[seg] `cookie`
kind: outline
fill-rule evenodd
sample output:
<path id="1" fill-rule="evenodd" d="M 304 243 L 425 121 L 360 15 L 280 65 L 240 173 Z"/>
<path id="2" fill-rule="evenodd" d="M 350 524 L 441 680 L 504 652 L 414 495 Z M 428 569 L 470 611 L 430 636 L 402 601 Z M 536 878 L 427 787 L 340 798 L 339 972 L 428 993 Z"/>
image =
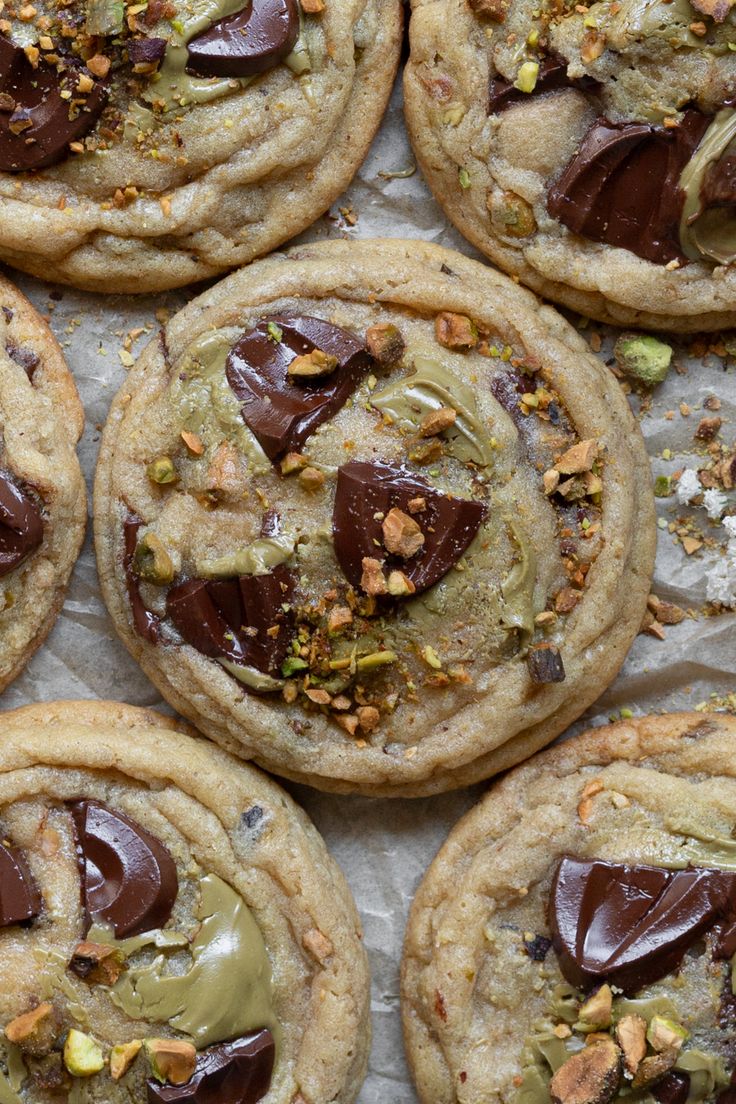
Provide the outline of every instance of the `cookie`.
<path id="1" fill-rule="evenodd" d="M 416 155 L 435 196 L 460 231 L 499 266 L 545 296 L 601 321 L 678 331 L 712 330 L 736 325 L 736 292 L 733 151 L 736 111 L 732 105 L 736 66 L 729 46 L 734 20 L 729 3 L 700 0 L 598 2 L 584 6 L 529 3 L 525 0 L 412 0 L 411 56 L 405 72 L 406 117 Z"/>
<path id="2" fill-rule="evenodd" d="M 76 388 L 61 351 L 48 326 L 23 295 L 10 282 L 0 279 L 0 692 L 15 677 L 48 634 L 63 603 L 66 587 L 83 540 L 86 521 L 86 497 L 83 479 L 75 449 L 83 427 L 84 415 Z"/>
<path id="3" fill-rule="evenodd" d="M 307 245 L 242 270 L 185 307 L 144 351 L 113 403 L 102 443 L 95 490 L 96 543 L 102 592 L 121 638 L 168 701 L 215 741 L 277 773 L 327 789 L 389 795 L 426 794 L 469 783 L 519 761 L 556 736 L 613 679 L 642 620 L 652 567 L 654 528 L 650 470 L 640 433 L 615 379 L 558 314 L 486 267 L 439 247 L 393 240 Z"/>
<path id="4" fill-rule="evenodd" d="M 0 258 L 36 276 L 100 292 L 158 291 L 214 276 L 265 253 L 303 230 L 326 210 L 348 184 L 363 159 L 388 101 L 399 57 L 402 21 L 400 0 L 152 0 L 131 12 L 112 0 L 75 0 L 63 5 L 39 3 L 6 10 L 0 41 Z"/>
<path id="5" fill-rule="evenodd" d="M 345 880 L 308 818 L 274 782 L 159 714 L 110 702 L 63 702 L 28 707 L 2 715 L 0 759 L 0 942 L 2 949 L 0 1000 L 0 1093 L 7 1104 L 43 1104 L 61 1099 L 118 1104 L 312 1104 L 354 1102 L 364 1076 L 369 1042 L 368 971 L 356 910 Z"/>
<path id="6" fill-rule="evenodd" d="M 636 1100 L 673 1104 L 732 1104 L 736 1087 L 732 980 L 736 947 L 736 756 L 736 721 L 729 716 L 683 713 L 635 720 L 593 730 L 534 758 L 501 781 L 454 829 L 419 886 L 408 922 L 402 972 L 402 1009 L 407 1053 L 422 1104 L 534 1104 Z"/>

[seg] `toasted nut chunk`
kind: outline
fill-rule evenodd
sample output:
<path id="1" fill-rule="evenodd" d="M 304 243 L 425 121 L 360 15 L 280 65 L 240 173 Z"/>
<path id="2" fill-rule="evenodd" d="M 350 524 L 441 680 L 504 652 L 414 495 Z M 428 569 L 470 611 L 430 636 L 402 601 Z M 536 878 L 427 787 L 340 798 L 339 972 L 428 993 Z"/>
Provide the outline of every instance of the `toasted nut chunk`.
<path id="1" fill-rule="evenodd" d="M 559 591 L 555 598 L 555 611 L 558 613 L 569 613 L 574 609 L 582 595 L 571 587 L 566 587 Z"/>
<path id="2" fill-rule="evenodd" d="M 549 1088 L 552 1104 L 608 1104 L 617 1093 L 621 1079 L 621 1052 L 612 1039 L 598 1042 L 574 1055 L 563 1064 L 552 1078 Z"/>
<path id="3" fill-rule="evenodd" d="M 555 464 L 556 470 L 563 474 L 571 475 L 589 471 L 598 454 L 598 442 L 592 438 L 578 443 L 566 451 Z"/>
<path id="4" fill-rule="evenodd" d="M 324 0 L 301 0 L 301 6 L 304 12 L 308 14 L 319 14 L 324 11 L 325 5 Z"/>
<path id="5" fill-rule="evenodd" d="M 647 1032 L 647 1039 L 653 1049 L 658 1052 L 674 1050 L 680 1050 L 689 1036 L 688 1031 L 680 1024 L 673 1020 L 660 1016 L 654 1016 L 650 1022 Z"/>
<path id="6" fill-rule="evenodd" d="M 393 507 L 382 521 L 382 528 L 384 545 L 389 552 L 407 559 L 417 554 L 425 542 L 425 538 L 420 527 L 416 521 L 398 508 Z"/>
<path id="7" fill-rule="evenodd" d="M 691 0 L 692 6 L 698 11 L 703 14 L 711 17 L 716 23 L 720 23 L 724 22 L 730 11 L 733 4 L 733 0 Z"/>
<path id="8" fill-rule="evenodd" d="M 131 1067 L 143 1045 L 141 1040 L 133 1040 L 127 1043 L 115 1045 L 112 1049 L 110 1055 L 110 1073 L 113 1081 L 119 1081 Z"/>
<path id="9" fill-rule="evenodd" d="M 395 570 L 390 572 L 388 579 L 388 593 L 396 597 L 404 597 L 415 593 L 416 588 L 413 582 L 401 571 Z"/>
<path id="10" fill-rule="evenodd" d="M 288 452 L 280 462 L 281 471 L 283 475 L 289 475 L 294 473 L 303 471 L 308 465 L 308 461 L 306 457 L 297 452 Z"/>
<path id="11" fill-rule="evenodd" d="M 313 928 L 306 932 L 302 938 L 302 942 L 304 946 L 320 963 L 324 963 L 334 952 L 333 944 L 319 929 Z"/>
<path id="12" fill-rule="evenodd" d="M 358 659 L 356 665 L 358 671 L 364 672 L 369 671 L 395 663 L 398 658 L 395 652 L 388 650 L 371 653 Z"/>
<path id="13" fill-rule="evenodd" d="M 86 62 L 87 69 L 100 79 L 106 77 L 109 71 L 111 64 L 110 59 L 103 55 L 96 54 Z"/>
<path id="14" fill-rule="evenodd" d="M 402 335 L 397 326 L 390 323 L 382 323 L 370 327 L 366 332 L 366 346 L 371 356 L 382 366 L 389 366 L 398 363 L 403 356 L 406 346 Z"/>
<path id="15" fill-rule="evenodd" d="M 410 514 L 422 513 L 426 508 L 426 499 L 423 497 L 418 497 L 410 500 L 408 503 L 408 509 Z"/>
<path id="16" fill-rule="evenodd" d="M 369 557 L 362 558 L 362 567 L 361 588 L 369 595 L 381 595 L 387 593 L 387 587 L 386 580 L 384 576 L 381 563 L 376 559 Z"/>
<path id="17" fill-rule="evenodd" d="M 172 583 L 175 571 L 173 562 L 161 540 L 154 533 L 150 532 L 145 534 L 137 543 L 133 559 L 133 568 L 142 579 L 155 585 L 163 586 Z"/>
<path id="18" fill-rule="evenodd" d="M 550 644 L 543 643 L 530 648 L 527 657 L 527 664 L 530 676 L 533 682 L 541 684 L 551 683 L 564 681 L 566 676 L 562 659 L 558 648 Z"/>
<path id="19" fill-rule="evenodd" d="M 718 415 L 714 417 L 705 417 L 701 419 L 695 432 L 695 438 L 708 441 L 713 439 L 721 428 L 722 420 Z"/>
<path id="20" fill-rule="evenodd" d="M 325 476 L 323 472 L 310 466 L 305 468 L 300 473 L 298 477 L 300 485 L 309 492 L 315 492 L 321 489 L 325 483 Z"/>
<path id="21" fill-rule="evenodd" d="M 454 424 L 457 418 L 457 411 L 450 407 L 440 407 L 439 409 L 430 412 L 423 418 L 419 428 L 419 433 L 421 437 L 433 437 L 444 431 Z"/>
<path id="22" fill-rule="evenodd" d="M 196 1050 L 193 1045 L 182 1040 L 162 1038 L 145 1039 L 145 1047 L 153 1075 L 157 1080 L 177 1085 L 184 1084 L 191 1079 L 196 1067 Z"/>
<path id="23" fill-rule="evenodd" d="M 180 435 L 187 449 L 192 455 L 199 456 L 203 455 L 204 451 L 204 445 L 200 437 L 195 433 L 183 430 Z"/>
<path id="24" fill-rule="evenodd" d="M 352 714 L 340 714 L 335 717 L 336 722 L 353 737 L 358 727 L 358 717 Z"/>
<path id="25" fill-rule="evenodd" d="M 508 7 L 508 0 L 468 0 L 468 4 L 470 8 L 474 13 L 483 17 L 488 18 L 497 22 L 503 22 L 507 13 Z"/>
<path id="26" fill-rule="evenodd" d="M 645 1088 L 653 1084 L 665 1075 L 674 1065 L 677 1060 L 678 1052 L 673 1049 L 644 1058 L 641 1063 L 631 1084 L 633 1090 Z"/>
<path id="27" fill-rule="evenodd" d="M 329 705 L 332 699 L 328 692 L 320 688 L 310 688 L 305 691 L 307 698 L 314 703 L 320 705 Z"/>
<path id="28" fill-rule="evenodd" d="M 359 724 L 361 728 L 364 732 L 370 732 L 375 730 L 378 726 L 380 722 L 380 714 L 377 708 L 370 706 L 361 706 L 356 711 Z"/>
<path id="29" fill-rule="evenodd" d="M 596 1028 L 606 1028 L 610 1026 L 611 1020 L 613 996 L 611 988 L 608 984 L 604 984 L 581 1005 L 578 1015 L 579 1021 Z"/>
<path id="30" fill-rule="evenodd" d="M 350 625 L 353 620 L 353 614 L 349 607 L 346 606 L 342 607 L 334 607 L 330 612 L 328 618 L 328 632 L 335 633 Z"/>
<path id="31" fill-rule="evenodd" d="M 310 353 L 297 357 L 289 363 L 287 370 L 287 376 L 294 378 L 319 378 L 332 374 L 337 367 L 339 362 L 337 357 L 326 353 L 318 349 L 313 349 Z"/>
<path id="32" fill-rule="evenodd" d="M 606 36 L 598 31 L 590 30 L 584 35 L 581 46 L 581 58 L 584 64 L 589 64 L 599 58 L 604 52 L 606 45 Z"/>
<path id="33" fill-rule="evenodd" d="M 94 984 L 114 985 L 122 971 L 122 958 L 120 952 L 114 948 L 107 945 L 84 941 L 76 946 L 69 964 L 69 969 L 79 977 Z"/>
<path id="34" fill-rule="evenodd" d="M 441 457 L 444 451 L 442 441 L 437 437 L 428 439 L 420 440 L 408 452 L 409 457 L 413 462 L 424 465 L 432 463 Z"/>
<path id="35" fill-rule="evenodd" d="M 550 469 L 543 474 L 543 484 L 544 492 L 547 496 L 553 494 L 560 482 L 560 473 L 554 469 Z"/>
<path id="36" fill-rule="evenodd" d="M 477 327 L 470 318 L 464 315 L 447 312 L 442 312 L 435 318 L 435 333 L 438 343 L 447 348 L 457 351 L 470 350 L 478 344 L 479 336 Z"/>
<path id="37" fill-rule="evenodd" d="M 63 1053 L 64 1062 L 68 1071 L 75 1077 L 88 1077 L 101 1071 L 105 1064 L 101 1048 L 93 1038 L 75 1029 L 70 1029 L 65 1042 Z"/>
<path id="38" fill-rule="evenodd" d="M 647 1024 L 643 1018 L 635 1014 L 630 1014 L 623 1017 L 616 1026 L 616 1039 L 623 1053 L 626 1070 L 633 1076 L 637 1071 L 646 1054 L 646 1038 Z"/>
<path id="39" fill-rule="evenodd" d="M 32 1010 L 15 1018 L 5 1026 L 5 1035 L 11 1043 L 24 1047 L 37 1041 L 53 1014 L 53 1006 L 45 1001 Z"/>

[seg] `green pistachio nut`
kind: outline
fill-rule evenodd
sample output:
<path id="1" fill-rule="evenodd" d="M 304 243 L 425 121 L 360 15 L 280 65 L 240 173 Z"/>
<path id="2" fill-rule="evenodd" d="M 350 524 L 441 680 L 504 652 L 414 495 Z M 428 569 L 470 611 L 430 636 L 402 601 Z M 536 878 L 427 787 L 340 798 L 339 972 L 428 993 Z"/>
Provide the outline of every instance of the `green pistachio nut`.
<path id="1" fill-rule="evenodd" d="M 160 586 L 168 585 L 173 581 L 175 570 L 173 562 L 160 539 L 154 533 L 148 532 L 138 542 L 134 553 L 133 566 L 136 573 L 145 581 Z"/>
<path id="2" fill-rule="evenodd" d="M 178 476 L 173 460 L 168 456 L 161 456 L 152 461 L 146 469 L 148 477 L 153 483 L 160 485 L 174 484 L 177 480 Z"/>
<path id="3" fill-rule="evenodd" d="M 664 381 L 670 369 L 673 352 L 670 346 L 650 335 L 642 335 L 624 334 L 619 337 L 614 348 L 614 353 L 617 363 L 624 374 L 647 387 L 652 387 Z"/>
<path id="4" fill-rule="evenodd" d="M 89 1077 L 101 1071 L 105 1063 L 101 1048 L 93 1038 L 75 1029 L 71 1029 L 68 1034 L 64 1045 L 63 1056 L 64 1063 L 69 1073 L 76 1077 Z"/>

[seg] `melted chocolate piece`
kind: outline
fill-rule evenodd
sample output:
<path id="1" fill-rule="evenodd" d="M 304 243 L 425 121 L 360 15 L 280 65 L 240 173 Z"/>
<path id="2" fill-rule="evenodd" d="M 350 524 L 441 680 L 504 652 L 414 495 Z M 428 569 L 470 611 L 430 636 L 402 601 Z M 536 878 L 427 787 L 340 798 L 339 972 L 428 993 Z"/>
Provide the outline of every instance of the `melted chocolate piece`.
<path id="1" fill-rule="evenodd" d="M 614 123 L 599 117 L 585 136 L 578 151 L 549 191 L 547 207 L 550 214 L 576 233 L 589 240 L 624 248 L 647 260 L 660 264 L 676 260 L 687 262 L 679 241 L 679 223 L 685 196 L 679 185 L 680 174 L 697 147 L 709 123 L 708 117 L 693 109 L 687 109 L 678 128 L 661 128 L 637 123 Z"/>
<path id="2" fill-rule="evenodd" d="M 40 362 L 40 357 L 33 350 L 26 346 L 16 346 L 10 343 L 6 347 L 6 351 L 12 360 L 24 369 L 29 379 L 32 379 L 36 368 Z"/>
<path id="3" fill-rule="evenodd" d="M 131 64 L 149 64 L 161 61 L 165 55 L 167 43 L 166 39 L 158 37 L 145 37 L 130 40 L 127 45 L 128 57 Z"/>
<path id="4" fill-rule="evenodd" d="M 292 51 L 298 38 L 300 22 L 297 0 L 250 0 L 242 10 L 220 20 L 192 40 L 188 48 L 188 71 L 202 76 L 243 77 L 259 74 L 273 68 Z"/>
<path id="5" fill-rule="evenodd" d="M 690 1090 L 690 1078 L 686 1073 L 676 1072 L 670 1072 L 648 1090 L 659 1104 L 686 1104 Z"/>
<path id="6" fill-rule="evenodd" d="M 731 1077 L 730 1085 L 720 1093 L 716 1100 L 716 1104 L 736 1104 L 736 1070 L 734 1070 Z M 665 1104 L 671 1104 L 668 1100 Z"/>
<path id="7" fill-rule="evenodd" d="M 172 588 L 167 595 L 167 613 L 186 642 L 205 655 L 214 658 L 226 658 L 235 663 L 254 667 L 263 673 L 278 676 L 283 662 L 288 653 L 291 636 L 292 617 L 281 608 L 292 599 L 295 587 L 295 577 L 289 568 L 282 564 L 266 575 L 248 575 L 222 580 L 193 579 Z M 280 631 L 274 636 L 269 635 L 268 630 L 277 625 Z"/>
<path id="8" fill-rule="evenodd" d="M 333 515 L 333 534 L 335 554 L 346 578 L 356 588 L 360 586 L 363 557 L 382 559 L 387 567 L 400 569 L 411 581 L 419 594 L 434 585 L 458 562 L 476 535 L 487 514 L 487 507 L 479 501 L 455 498 L 437 491 L 423 479 L 402 468 L 379 462 L 353 461 L 339 468 Z M 424 545 L 410 560 L 389 555 L 383 547 L 382 524 L 374 515 L 385 515 L 395 507 L 409 514 L 408 503 L 418 497 L 425 498 L 426 508 L 414 516 L 425 537 Z"/>
<path id="9" fill-rule="evenodd" d="M 564 977 L 577 988 L 588 989 L 606 980 L 630 995 L 676 971 L 686 950 L 718 922 L 725 924 L 715 948 L 716 957 L 726 957 L 736 934 L 736 874 L 710 869 L 667 870 L 650 866 L 632 866 L 564 858 L 560 863 L 552 889 L 550 916 L 553 944 Z"/>
<path id="10" fill-rule="evenodd" d="M 34 70 L 22 48 L 14 46 L 6 37 L 0 37 L 0 92 L 16 102 L 13 110 L 0 110 L 0 171 L 24 171 L 46 167 L 64 158 L 68 152 L 68 144 L 83 137 L 92 127 L 102 113 L 108 97 L 108 88 L 101 82 L 95 81 L 92 90 L 85 96 L 76 91 L 83 70 L 71 61 L 62 74 L 41 60 Z M 71 99 L 62 99 L 61 91 L 71 91 Z"/>
<path id="11" fill-rule="evenodd" d="M 518 103 L 529 102 L 532 96 L 548 92 L 569 88 L 576 88 L 582 91 L 595 92 L 600 86 L 599 82 L 588 76 L 577 79 L 570 79 L 567 74 L 567 62 L 559 56 L 551 55 L 541 61 L 536 84 L 532 93 L 525 93 L 515 87 L 513 82 L 500 77 L 492 78 L 489 82 L 488 114 L 497 114 Z"/>
<path id="12" fill-rule="evenodd" d="M 159 642 L 161 634 L 159 617 L 147 609 L 141 596 L 139 580 L 133 566 L 137 540 L 137 534 L 143 523 L 139 518 L 129 515 L 124 522 L 124 548 L 123 565 L 126 582 L 126 587 L 133 617 L 134 625 L 137 632 L 151 643 L 155 644 Z"/>
<path id="13" fill-rule="evenodd" d="M 527 666 L 532 681 L 537 684 L 549 684 L 563 682 L 566 677 L 563 660 L 558 648 L 550 644 L 545 643 L 530 648 L 527 657 Z"/>
<path id="14" fill-rule="evenodd" d="M 43 542 L 43 522 L 40 510 L 27 494 L 18 487 L 8 474 L 0 472 L 0 577 L 9 573 L 26 560 Z"/>
<path id="15" fill-rule="evenodd" d="M 231 388 L 243 404 L 242 416 L 270 459 L 275 460 L 287 452 L 297 450 L 317 428 L 339 411 L 356 388 L 372 361 L 363 343 L 350 332 L 320 319 L 309 317 L 289 317 L 277 315 L 261 319 L 257 326 L 243 334 L 227 357 L 227 377 Z M 294 381 L 287 376 L 288 365 L 298 356 L 310 354 L 315 348 L 337 358 L 339 364 L 332 373 L 323 377 Z M 283 337 L 277 342 L 269 335 L 268 324 L 278 325 Z"/>
<path id="16" fill-rule="evenodd" d="M 11 846 L 0 843 L 0 928 L 28 922 L 38 917 L 42 910 L 43 901 L 24 856 L 19 850 Z"/>
<path id="17" fill-rule="evenodd" d="M 73 820 L 86 924 L 85 935 L 93 922 L 112 925 L 115 937 L 120 939 L 163 927 L 170 917 L 178 892 L 178 878 L 175 864 L 169 852 L 161 842 L 123 814 L 97 801 L 82 800 L 69 803 Z"/>
<path id="18" fill-rule="evenodd" d="M 270 1030 L 263 1029 L 258 1032 L 228 1043 L 215 1045 L 197 1055 L 196 1071 L 188 1083 L 179 1086 L 163 1085 L 151 1078 L 147 1083 L 149 1104 L 257 1104 L 269 1091 L 275 1056 L 275 1044 Z"/>

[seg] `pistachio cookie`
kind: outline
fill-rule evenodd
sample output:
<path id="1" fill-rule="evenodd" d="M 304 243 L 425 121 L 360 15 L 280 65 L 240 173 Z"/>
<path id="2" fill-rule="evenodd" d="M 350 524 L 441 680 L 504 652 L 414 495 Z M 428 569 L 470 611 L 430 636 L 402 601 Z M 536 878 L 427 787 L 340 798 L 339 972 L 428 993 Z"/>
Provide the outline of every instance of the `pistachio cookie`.
<path id="1" fill-rule="evenodd" d="M 0 1098 L 4 1104 L 47 1104 L 59 1099 L 119 1104 L 349 1104 L 355 1100 L 364 1076 L 369 1043 L 368 972 L 357 913 L 345 880 L 308 818 L 274 782 L 156 713 L 108 702 L 65 702 L 24 708 L 0 716 Z"/>
<path id="2" fill-rule="evenodd" d="M 63 603 L 65 590 L 84 537 L 86 518 L 86 500 L 84 484 L 75 449 L 83 428 L 84 414 L 74 383 L 59 346 L 43 319 L 13 285 L 0 278 L 0 691 L 6 687 L 49 633 Z"/>
<path id="3" fill-rule="evenodd" d="M 46 0 L 5 8 L 0 26 L 0 258 L 34 275 L 102 292 L 137 292 L 167 289 L 215 275 L 266 253 L 313 222 L 346 187 L 362 161 L 388 101 L 398 61 L 401 36 L 401 0 L 151 0 L 138 4 L 112 0 Z"/>
<path id="4" fill-rule="evenodd" d="M 406 934 L 402 976 L 402 1003 L 406 1048 L 422 1104 L 610 1104 L 614 1101 L 648 1104 L 732 1104 L 736 1096 L 736 841 L 736 719 L 692 713 L 650 717 L 596 729 L 540 755 L 505 777 L 456 827 L 430 867 L 415 897 Z"/>
<path id="5" fill-rule="evenodd" d="M 731 51 L 736 15 L 729 0 L 598 0 L 588 5 L 521 0 L 412 0 L 411 57 L 405 73 L 406 115 L 416 154 L 433 192 L 458 229 L 497 264 L 545 296 L 602 321 L 682 331 L 724 328 L 736 324 L 736 107 L 736 59 Z"/>
<path id="6" fill-rule="evenodd" d="M 102 590 L 120 636 L 168 701 L 211 738 L 278 773 L 328 789 L 387 795 L 426 794 L 469 783 L 519 761 L 558 735 L 613 679 L 642 620 L 655 547 L 651 477 L 642 439 L 617 382 L 561 317 L 504 277 L 453 252 L 420 243 L 385 240 L 303 246 L 240 271 L 185 307 L 144 351 L 113 403 L 103 438 L 96 481 L 96 543 Z"/>

